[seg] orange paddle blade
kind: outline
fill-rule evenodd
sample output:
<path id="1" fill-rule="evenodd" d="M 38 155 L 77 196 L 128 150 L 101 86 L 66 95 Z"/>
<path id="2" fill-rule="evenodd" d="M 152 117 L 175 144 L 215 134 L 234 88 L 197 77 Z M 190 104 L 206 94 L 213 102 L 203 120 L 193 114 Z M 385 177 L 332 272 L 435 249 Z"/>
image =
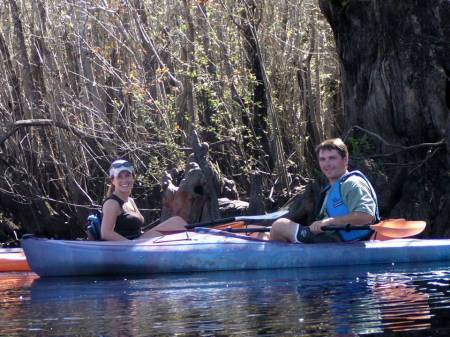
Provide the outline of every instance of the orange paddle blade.
<path id="1" fill-rule="evenodd" d="M 377 224 L 371 226 L 372 229 L 377 232 L 384 236 L 395 238 L 399 238 L 412 236 L 416 235 L 420 233 L 425 229 L 426 225 L 426 221 L 411 221 L 403 219 L 389 219 L 381 221 Z"/>

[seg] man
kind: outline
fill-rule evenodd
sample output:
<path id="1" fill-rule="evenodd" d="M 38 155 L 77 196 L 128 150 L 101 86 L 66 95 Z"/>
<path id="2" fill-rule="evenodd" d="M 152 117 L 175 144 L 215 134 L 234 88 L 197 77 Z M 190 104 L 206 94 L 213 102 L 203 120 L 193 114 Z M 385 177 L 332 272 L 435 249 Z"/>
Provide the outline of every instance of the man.
<path id="1" fill-rule="evenodd" d="M 309 226 L 303 226 L 285 218 L 279 219 L 273 223 L 270 235 L 271 240 L 296 243 L 298 242 L 309 243 L 350 241 L 368 239 L 371 234 L 371 230 L 337 231 L 322 231 L 322 227 L 329 225 L 363 225 L 372 224 L 379 220 L 376 195 L 372 186 L 365 176 L 359 171 L 348 172 L 348 166 L 349 156 L 347 147 L 340 138 L 326 140 L 315 148 L 321 171 L 325 175 L 329 182 L 319 215 L 319 220 L 315 221 Z"/>

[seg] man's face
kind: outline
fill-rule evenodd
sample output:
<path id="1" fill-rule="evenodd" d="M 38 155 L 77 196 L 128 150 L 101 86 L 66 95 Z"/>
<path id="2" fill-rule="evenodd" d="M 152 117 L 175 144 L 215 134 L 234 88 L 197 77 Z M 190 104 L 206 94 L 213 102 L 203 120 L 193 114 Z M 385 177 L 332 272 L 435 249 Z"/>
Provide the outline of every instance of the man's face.
<path id="1" fill-rule="evenodd" d="M 330 183 L 333 183 L 346 173 L 348 165 L 348 156 L 344 157 L 341 156 L 338 151 L 334 149 L 330 150 L 322 149 L 319 153 L 318 159 L 320 168 L 323 173 L 328 179 Z"/>

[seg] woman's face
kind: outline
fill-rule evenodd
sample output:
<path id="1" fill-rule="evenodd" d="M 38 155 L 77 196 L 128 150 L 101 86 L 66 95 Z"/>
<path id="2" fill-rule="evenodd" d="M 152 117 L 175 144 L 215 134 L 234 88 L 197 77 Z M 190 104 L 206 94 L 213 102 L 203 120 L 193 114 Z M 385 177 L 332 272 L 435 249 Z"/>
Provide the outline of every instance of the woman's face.
<path id="1" fill-rule="evenodd" d="M 133 189 L 134 179 L 135 181 L 133 174 L 127 171 L 121 171 L 118 175 L 118 176 L 112 178 L 112 184 L 113 184 L 116 191 L 127 194 L 127 193 L 131 193 L 132 187 Z"/>

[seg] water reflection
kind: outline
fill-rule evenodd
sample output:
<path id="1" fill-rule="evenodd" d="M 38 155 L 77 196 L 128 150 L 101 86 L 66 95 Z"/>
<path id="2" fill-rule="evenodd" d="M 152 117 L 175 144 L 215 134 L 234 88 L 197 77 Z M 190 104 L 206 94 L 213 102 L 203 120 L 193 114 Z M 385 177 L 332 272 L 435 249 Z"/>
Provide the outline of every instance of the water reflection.
<path id="1" fill-rule="evenodd" d="M 197 336 L 253 336 L 257 335 L 274 336 L 328 336 L 387 335 L 407 331 L 421 333 L 425 330 L 439 331 L 445 329 L 444 318 L 450 315 L 448 294 L 450 267 L 433 265 L 412 267 L 383 266 L 376 268 L 360 267 L 332 269 L 307 269 L 160 275 L 148 277 L 118 278 L 59 278 L 30 280 L 31 285 L 20 287 L 15 290 L 24 300 L 15 302 L 14 307 L 2 305 L 1 332 L 7 331 L 9 336 L 34 335 L 75 336 L 164 336 L 168 335 Z M 6 293 L 0 286 L 0 295 Z M 9 318 L 5 320 L 3 312 L 7 313 Z"/>
<path id="2" fill-rule="evenodd" d="M 369 279 L 372 291 L 380 307 L 384 324 L 386 328 L 395 332 L 406 331 L 415 331 L 431 328 L 431 315 L 429 301 L 429 295 L 418 290 L 416 285 L 413 284 L 411 278 L 405 277 L 400 277 L 400 275 L 393 275 L 389 274 L 376 275 Z"/>
<path id="3" fill-rule="evenodd" d="M 37 276 L 31 273 L 4 273 L 0 275 L 0 310 L 1 314 L 0 325 L 0 335 L 5 336 L 9 335 L 8 327 L 1 323 L 3 322 L 11 322 L 21 315 L 21 305 L 29 299 L 28 290 L 33 281 Z"/>

